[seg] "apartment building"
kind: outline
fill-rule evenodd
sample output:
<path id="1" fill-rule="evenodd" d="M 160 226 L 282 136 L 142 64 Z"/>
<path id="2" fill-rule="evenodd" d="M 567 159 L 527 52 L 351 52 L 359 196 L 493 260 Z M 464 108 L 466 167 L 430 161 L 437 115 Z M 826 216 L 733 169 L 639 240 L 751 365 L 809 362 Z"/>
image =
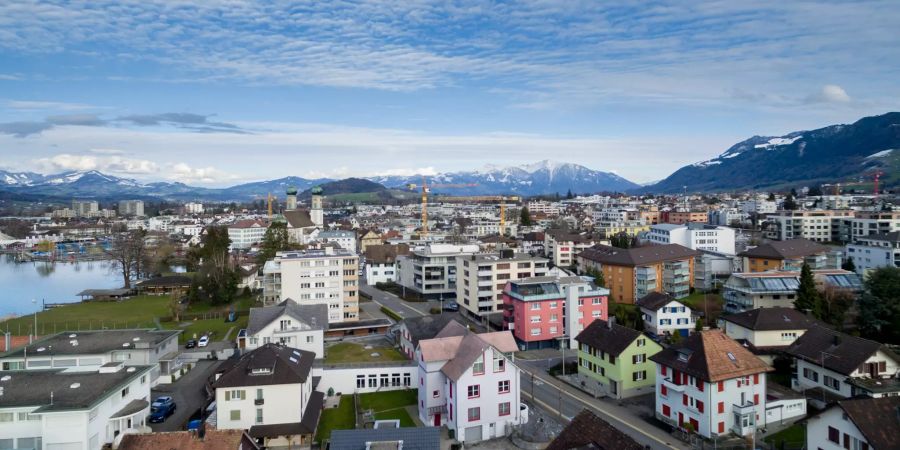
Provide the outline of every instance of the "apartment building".
<path id="1" fill-rule="evenodd" d="M 408 245 L 404 244 L 391 245 L 387 244 L 368 244 L 364 253 L 365 265 L 365 280 L 368 285 L 374 285 L 381 283 L 397 282 L 399 279 L 399 269 L 397 259 L 400 256 L 408 254 L 410 250 Z"/>
<path id="2" fill-rule="evenodd" d="M 661 346 L 640 332 L 617 324 L 612 320 L 600 320 L 593 322 L 576 337 L 578 352 L 578 373 L 595 383 L 598 390 L 614 398 L 621 399 L 652 392 L 655 388 L 655 365 L 648 358 L 662 350 Z"/>
<path id="3" fill-rule="evenodd" d="M 854 216 L 854 212 L 850 210 L 781 210 L 768 216 L 767 220 L 771 223 L 771 227 L 766 233 L 767 238 L 781 241 L 801 238 L 817 242 L 843 242 L 849 239 L 849 231 L 847 225 Z"/>
<path id="4" fill-rule="evenodd" d="M 357 240 L 356 233 L 352 231 L 338 230 L 324 230 L 326 231 L 321 231 L 316 235 L 316 239 L 321 242 L 328 243 L 335 243 L 341 247 L 354 253 L 357 253 Z"/>
<path id="5" fill-rule="evenodd" d="M 679 224 L 685 224 L 690 222 L 703 223 L 708 223 L 708 211 L 662 211 L 660 219 L 660 223 Z"/>
<path id="6" fill-rule="evenodd" d="M 651 292 L 667 292 L 677 299 L 689 295 L 693 280 L 694 259 L 700 253 L 675 243 L 665 245 L 652 245 L 627 249 L 598 245 L 585 250 L 578 254 L 578 267 L 583 271 L 590 269 L 600 270 L 603 274 L 612 300 L 618 303 L 632 303 Z"/>
<path id="7" fill-rule="evenodd" d="M 695 329 L 696 323 L 691 309 L 667 293 L 652 292 L 636 301 L 636 305 L 639 308 L 644 325 L 644 330 L 656 336 L 665 336 L 677 333 L 686 336 Z"/>
<path id="8" fill-rule="evenodd" d="M 619 235 L 625 235 L 631 237 L 635 237 L 642 233 L 648 232 L 652 228 L 650 224 L 640 221 L 629 221 L 627 222 L 599 222 L 594 225 L 593 229 L 598 235 L 608 238 Z"/>
<path id="9" fill-rule="evenodd" d="M 274 343 L 314 353 L 316 359 L 324 358 L 324 332 L 328 325 L 328 307 L 324 304 L 309 304 L 301 305 L 288 298 L 277 305 L 251 308 L 247 327 L 245 331 L 239 334 L 237 341 L 238 347 L 247 350 L 252 350 L 270 343 Z"/>
<path id="10" fill-rule="evenodd" d="M 526 423 L 528 419 L 528 408 L 520 401 L 520 370 L 513 362 L 513 354 L 518 348 L 510 331 L 477 334 L 469 331 L 465 334 L 445 337 L 440 334 L 434 339 L 420 341 L 416 354 L 419 378 L 418 397 L 419 419 L 427 426 L 446 426 L 455 433 L 455 437 L 459 442 L 472 443 L 509 435 L 517 425 Z"/>
<path id="11" fill-rule="evenodd" d="M 120 200 L 118 206 L 118 213 L 120 216 L 133 217 L 141 217 L 145 216 L 144 211 L 144 202 L 140 200 Z"/>
<path id="12" fill-rule="evenodd" d="M 737 208 L 719 208 L 708 212 L 708 222 L 710 225 L 725 226 L 730 226 L 736 222 L 743 222 L 748 216 L 748 214 L 741 211 Z"/>
<path id="13" fill-rule="evenodd" d="M 246 429 L 251 437 L 262 440 L 265 448 L 281 447 L 302 448 L 311 444 L 324 403 L 324 394 L 314 390 L 311 372 L 315 355 L 310 352 L 270 343 L 246 353 L 214 381 L 216 404 L 216 428 L 221 429 Z"/>
<path id="14" fill-rule="evenodd" d="M 474 254 L 456 259 L 456 272 L 457 276 L 456 291 L 456 301 L 469 315 L 476 316 L 497 312 L 502 309 L 504 288 L 510 280 L 516 280 L 545 275 L 548 269 L 548 259 L 513 252 L 509 249 L 503 249 L 496 253 L 486 254 Z"/>
<path id="15" fill-rule="evenodd" d="M 609 290 L 597 286 L 579 277 L 538 277 L 509 281 L 503 291 L 503 328 L 511 331 L 520 347 L 527 349 L 550 348 L 576 348 L 575 337 L 595 320 L 607 320 L 609 312 Z"/>
<path id="16" fill-rule="evenodd" d="M 204 207 L 202 203 L 194 202 L 188 202 L 183 207 L 185 214 L 204 214 Z"/>
<path id="17" fill-rule="evenodd" d="M 656 387 L 655 414 L 659 420 L 681 429 L 688 429 L 706 438 L 712 438 L 732 433 L 741 436 L 746 436 L 765 426 L 767 401 L 766 372 L 772 370 L 766 363 L 719 330 L 707 330 L 692 335 L 679 344 L 669 347 L 649 357 L 656 365 Z"/>
<path id="18" fill-rule="evenodd" d="M 832 252 L 825 246 L 804 238 L 772 242 L 751 248 L 737 255 L 742 259 L 743 272 L 759 272 L 777 270 L 795 271 L 800 269 L 805 262 L 812 269 L 835 269 L 841 267 L 841 260 L 838 252 Z"/>
<path id="19" fill-rule="evenodd" d="M 643 240 L 653 244 L 678 244 L 694 250 L 715 252 L 725 254 L 735 254 L 735 230 L 730 227 L 710 225 L 703 223 L 689 223 L 684 225 L 668 224 L 662 224 L 650 226 L 649 231 Z"/>
<path id="20" fill-rule="evenodd" d="M 900 230 L 888 233 L 872 234 L 856 238 L 854 243 L 846 245 L 845 254 L 848 259 L 853 261 L 856 272 L 861 275 L 880 267 L 900 267 Z"/>
<path id="21" fill-rule="evenodd" d="M 546 201 L 529 201 L 526 206 L 529 212 L 535 214 L 541 214 L 549 216 L 558 216 L 560 213 L 560 207 L 559 203 L 554 203 Z"/>
<path id="22" fill-rule="evenodd" d="M 94 217 L 99 211 L 99 202 L 92 200 L 72 200 L 72 210 L 74 210 L 76 217 Z"/>
<path id="23" fill-rule="evenodd" d="M 741 203 L 740 208 L 743 213 L 748 215 L 752 213 L 759 215 L 775 214 L 779 204 L 775 201 L 771 200 L 755 199 L 757 200 L 752 200 Z"/>
<path id="24" fill-rule="evenodd" d="M 397 261 L 399 273 L 399 284 L 412 291 L 417 293 L 426 298 L 454 298 L 457 291 L 457 258 L 466 257 L 479 252 L 479 246 L 472 244 L 459 245 L 453 244 L 435 244 L 414 248 L 408 255 L 398 256 Z"/>
<path id="25" fill-rule="evenodd" d="M 722 293 L 725 303 L 724 310 L 730 313 L 737 313 L 757 308 L 792 307 L 800 284 L 800 271 L 773 271 L 769 272 L 743 273 L 735 273 L 731 275 L 724 285 Z M 812 271 L 818 288 L 823 290 L 827 289 L 844 290 L 855 294 L 863 289 L 862 281 L 856 273 L 840 269 L 821 269 Z"/>
<path id="26" fill-rule="evenodd" d="M 229 246 L 230 250 L 246 250 L 262 242 L 269 224 L 261 220 L 255 219 L 246 219 L 237 221 L 235 223 L 228 225 L 227 230 L 231 242 Z"/>
<path id="27" fill-rule="evenodd" d="M 266 262 L 263 268 L 263 297 L 266 305 L 276 304 L 288 299 L 292 299 L 299 304 L 324 304 L 328 306 L 328 323 L 334 323 L 359 320 L 358 291 L 358 256 L 348 250 L 330 247 L 322 249 L 312 249 L 277 253 L 274 259 Z"/>
<path id="28" fill-rule="evenodd" d="M 61 369 L 49 369 L 25 372 L 15 371 L 0 371 L 0 448 L 37 449 L 75 449 L 94 450 L 113 443 L 117 436 L 145 426 L 150 412 L 150 366 L 125 366 L 123 362 L 113 362 L 91 371 L 72 372 Z"/>
<path id="29" fill-rule="evenodd" d="M 837 450 L 879 450 L 896 449 L 898 441 L 897 431 L 900 427 L 900 396 L 881 398 L 862 398 L 839 401 L 807 419 L 806 449 Z"/>
<path id="30" fill-rule="evenodd" d="M 551 261 L 554 266 L 568 267 L 572 265 L 576 262 L 576 255 L 581 251 L 594 245 L 594 239 L 588 235 L 577 234 L 562 230 L 547 230 L 544 234 L 545 239 L 544 244 L 544 254 Z"/>
<path id="31" fill-rule="evenodd" d="M 862 237 L 881 234 L 886 234 L 894 232 L 900 232 L 900 211 L 889 212 L 881 211 L 856 211 L 853 218 L 850 221 L 850 241 L 855 241 Z"/>

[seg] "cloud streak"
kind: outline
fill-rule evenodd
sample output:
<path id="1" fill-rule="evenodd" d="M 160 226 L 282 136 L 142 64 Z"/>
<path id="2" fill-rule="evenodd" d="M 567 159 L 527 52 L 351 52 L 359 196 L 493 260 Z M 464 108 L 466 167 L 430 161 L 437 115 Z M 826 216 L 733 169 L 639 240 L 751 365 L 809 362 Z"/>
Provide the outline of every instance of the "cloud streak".
<path id="1" fill-rule="evenodd" d="M 169 113 L 146 115 L 133 115 L 118 117 L 114 119 L 105 119 L 95 114 L 75 114 L 53 115 L 47 117 L 42 121 L 28 121 L 0 123 L 0 134 L 6 134 L 21 138 L 42 133 L 60 126 L 103 127 L 129 125 L 147 127 L 172 127 L 190 132 L 203 133 L 220 133 L 249 134 L 249 131 L 230 123 L 207 120 L 213 115 L 204 115 L 185 113 Z"/>

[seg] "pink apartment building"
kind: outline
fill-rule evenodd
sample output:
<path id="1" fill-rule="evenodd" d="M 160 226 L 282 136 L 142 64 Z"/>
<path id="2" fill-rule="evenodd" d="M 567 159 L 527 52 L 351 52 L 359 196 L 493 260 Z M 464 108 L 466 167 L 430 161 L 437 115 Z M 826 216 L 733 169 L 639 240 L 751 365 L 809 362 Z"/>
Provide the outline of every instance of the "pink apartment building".
<path id="1" fill-rule="evenodd" d="M 533 277 L 508 282 L 503 292 L 504 311 L 503 316 L 504 329 L 511 330 L 520 348 L 528 349 L 549 348 L 577 348 L 574 338 L 595 319 L 608 320 L 608 289 L 598 287 L 579 277 Z"/>

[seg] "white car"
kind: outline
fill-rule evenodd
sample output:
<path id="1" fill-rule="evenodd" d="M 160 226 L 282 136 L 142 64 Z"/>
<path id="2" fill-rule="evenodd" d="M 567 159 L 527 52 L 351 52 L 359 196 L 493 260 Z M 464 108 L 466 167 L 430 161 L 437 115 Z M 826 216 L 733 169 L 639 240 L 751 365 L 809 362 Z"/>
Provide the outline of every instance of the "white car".
<path id="1" fill-rule="evenodd" d="M 197 346 L 198 344 L 198 347 L 204 347 L 208 346 L 209 342 L 209 338 L 206 334 L 199 339 Z"/>

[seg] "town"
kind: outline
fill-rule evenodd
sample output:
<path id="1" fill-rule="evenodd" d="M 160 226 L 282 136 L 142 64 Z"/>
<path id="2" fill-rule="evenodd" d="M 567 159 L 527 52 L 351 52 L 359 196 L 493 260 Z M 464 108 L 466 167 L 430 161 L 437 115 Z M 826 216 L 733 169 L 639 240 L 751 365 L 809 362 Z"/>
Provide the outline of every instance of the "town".
<path id="1" fill-rule="evenodd" d="M 295 186 L 246 204 L 198 203 L 148 205 L 139 199 L 107 203 L 81 199 L 38 216 L 5 220 L 0 250 L 17 264 L 80 264 L 108 260 L 122 287 L 79 291 L 81 303 L 37 305 L 41 312 L 6 319 L 0 377 L 0 441 L 8 448 L 414 448 L 677 448 L 897 448 L 900 389 L 897 327 L 900 269 L 900 212 L 892 212 L 898 194 L 815 186 L 783 192 L 647 195 L 468 196 L 434 195 L 426 179 L 405 204 L 354 203 L 329 199 L 329 182 L 300 194 Z"/>

